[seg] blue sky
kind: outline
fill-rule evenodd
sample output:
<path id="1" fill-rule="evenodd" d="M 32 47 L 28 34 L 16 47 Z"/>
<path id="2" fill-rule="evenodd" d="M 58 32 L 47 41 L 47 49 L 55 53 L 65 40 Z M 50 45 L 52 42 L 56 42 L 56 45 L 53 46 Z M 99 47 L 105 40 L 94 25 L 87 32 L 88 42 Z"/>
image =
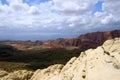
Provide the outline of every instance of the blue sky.
<path id="1" fill-rule="evenodd" d="M 103 1 L 98 1 L 93 8 L 93 13 L 98 12 L 102 12 L 102 7 Z"/>
<path id="2" fill-rule="evenodd" d="M 23 0 L 23 2 L 28 4 L 31 5 L 38 4 L 44 2 L 51 1 L 49 0 Z M 7 4 L 9 3 L 5 0 L 1 0 L 1 1 L 3 4 Z"/>
<path id="3" fill-rule="evenodd" d="M 41 3 L 51 1 L 49 0 L 23 0 L 23 2 L 29 4 L 29 5 L 33 5 L 40 4 Z M 100 11 L 102 11 L 102 5 L 103 1 L 98 1 L 93 8 L 93 12 Z M 8 2 L 5 0 L 1 0 L 2 4 L 7 4 L 8 6 Z"/>
<path id="4" fill-rule="evenodd" d="M 0 40 L 43 40 L 59 38 L 63 37 L 63 38 L 79 36 L 81 34 L 88 33 L 86 32 L 104 31 L 118 29 L 120 29 L 120 10 L 117 8 L 120 7 L 120 1 L 108 0 L 73 0 L 75 1 L 71 0 L 0 0 Z"/>

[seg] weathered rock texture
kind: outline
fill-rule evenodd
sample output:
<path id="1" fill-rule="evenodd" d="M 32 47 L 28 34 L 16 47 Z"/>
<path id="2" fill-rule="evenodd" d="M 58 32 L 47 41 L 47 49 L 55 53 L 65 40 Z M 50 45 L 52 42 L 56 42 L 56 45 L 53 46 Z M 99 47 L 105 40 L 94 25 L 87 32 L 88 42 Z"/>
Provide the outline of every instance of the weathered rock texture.
<path id="1" fill-rule="evenodd" d="M 9 73 L 5 71 L 1 70 L 0 71 L 0 80 L 30 80 L 30 79 L 33 74 L 33 72 L 31 71 L 24 70 L 20 70 Z"/>
<path id="2" fill-rule="evenodd" d="M 116 38 L 107 41 L 101 46 L 100 46 L 95 49 L 90 49 L 86 51 L 81 53 L 81 54 L 78 58 L 74 57 L 68 62 L 65 66 L 57 64 L 49 67 L 46 69 L 41 70 L 37 70 L 32 77 L 31 80 L 120 80 L 120 38 Z"/>

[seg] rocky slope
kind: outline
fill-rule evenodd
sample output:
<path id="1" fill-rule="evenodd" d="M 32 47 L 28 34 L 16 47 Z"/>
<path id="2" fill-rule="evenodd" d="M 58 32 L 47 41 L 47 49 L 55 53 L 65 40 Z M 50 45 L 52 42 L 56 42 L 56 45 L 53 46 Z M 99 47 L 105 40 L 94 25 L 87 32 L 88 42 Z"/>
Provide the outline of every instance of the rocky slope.
<path id="1" fill-rule="evenodd" d="M 53 65 L 47 68 L 48 69 L 37 70 L 34 74 L 30 80 L 120 80 L 120 38 L 114 38 L 116 39 L 107 40 L 103 45 L 98 47 L 95 49 L 90 49 L 84 52 L 82 52 L 78 58 L 76 57 L 74 57 L 64 66 L 60 64 Z"/>
<path id="2" fill-rule="evenodd" d="M 66 39 L 62 38 L 59 38 L 55 40 L 50 40 L 45 43 L 47 43 L 49 47 L 60 47 L 63 46 L 61 47 L 72 46 L 76 46 L 83 49 L 96 48 L 98 46 L 102 45 L 105 40 L 106 42 L 106 40 L 118 37 L 120 37 L 120 30 L 114 30 L 112 31 L 98 32 L 89 33 L 81 35 L 75 38 Z"/>
<path id="3" fill-rule="evenodd" d="M 20 70 L 9 73 L 5 71 L 1 70 L 0 71 L 0 80 L 29 80 L 33 74 L 33 72 L 31 71 L 24 70 Z"/>

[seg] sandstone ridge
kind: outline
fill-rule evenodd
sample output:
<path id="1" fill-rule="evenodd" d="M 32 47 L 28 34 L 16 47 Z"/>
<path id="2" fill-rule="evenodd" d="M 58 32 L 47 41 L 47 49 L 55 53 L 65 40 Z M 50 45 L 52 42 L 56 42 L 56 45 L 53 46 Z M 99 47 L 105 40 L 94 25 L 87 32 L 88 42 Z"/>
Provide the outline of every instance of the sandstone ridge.
<path id="1" fill-rule="evenodd" d="M 90 49 L 84 52 L 82 52 L 78 58 L 76 57 L 74 57 L 64 66 L 60 64 L 53 65 L 45 69 L 40 70 L 40 69 L 37 70 L 31 78 L 30 80 L 120 80 L 120 38 L 114 38 L 116 39 L 107 40 L 103 45 L 98 47 L 95 49 Z"/>

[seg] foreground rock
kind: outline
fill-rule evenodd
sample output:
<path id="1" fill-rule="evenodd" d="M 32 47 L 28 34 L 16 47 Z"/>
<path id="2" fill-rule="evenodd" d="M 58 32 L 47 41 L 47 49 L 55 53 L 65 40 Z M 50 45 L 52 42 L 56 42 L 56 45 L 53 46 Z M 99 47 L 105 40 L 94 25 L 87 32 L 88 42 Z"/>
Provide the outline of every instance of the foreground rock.
<path id="1" fill-rule="evenodd" d="M 9 73 L 5 71 L 1 70 L 0 71 L 0 80 L 29 80 L 33 74 L 33 72 L 31 71 L 24 70 L 20 70 Z"/>
<path id="2" fill-rule="evenodd" d="M 1 70 L 0 71 L 0 78 L 5 76 L 8 75 L 8 72 Z"/>
<path id="3" fill-rule="evenodd" d="M 74 57 L 63 67 L 63 65 L 59 65 L 59 64 L 51 66 L 46 69 L 41 70 L 37 70 L 32 77 L 31 80 L 120 80 L 120 38 L 116 38 L 111 40 L 106 41 L 103 45 L 98 47 L 99 48 L 94 49 L 90 49 L 86 51 L 81 53 L 81 54 L 78 58 Z"/>

